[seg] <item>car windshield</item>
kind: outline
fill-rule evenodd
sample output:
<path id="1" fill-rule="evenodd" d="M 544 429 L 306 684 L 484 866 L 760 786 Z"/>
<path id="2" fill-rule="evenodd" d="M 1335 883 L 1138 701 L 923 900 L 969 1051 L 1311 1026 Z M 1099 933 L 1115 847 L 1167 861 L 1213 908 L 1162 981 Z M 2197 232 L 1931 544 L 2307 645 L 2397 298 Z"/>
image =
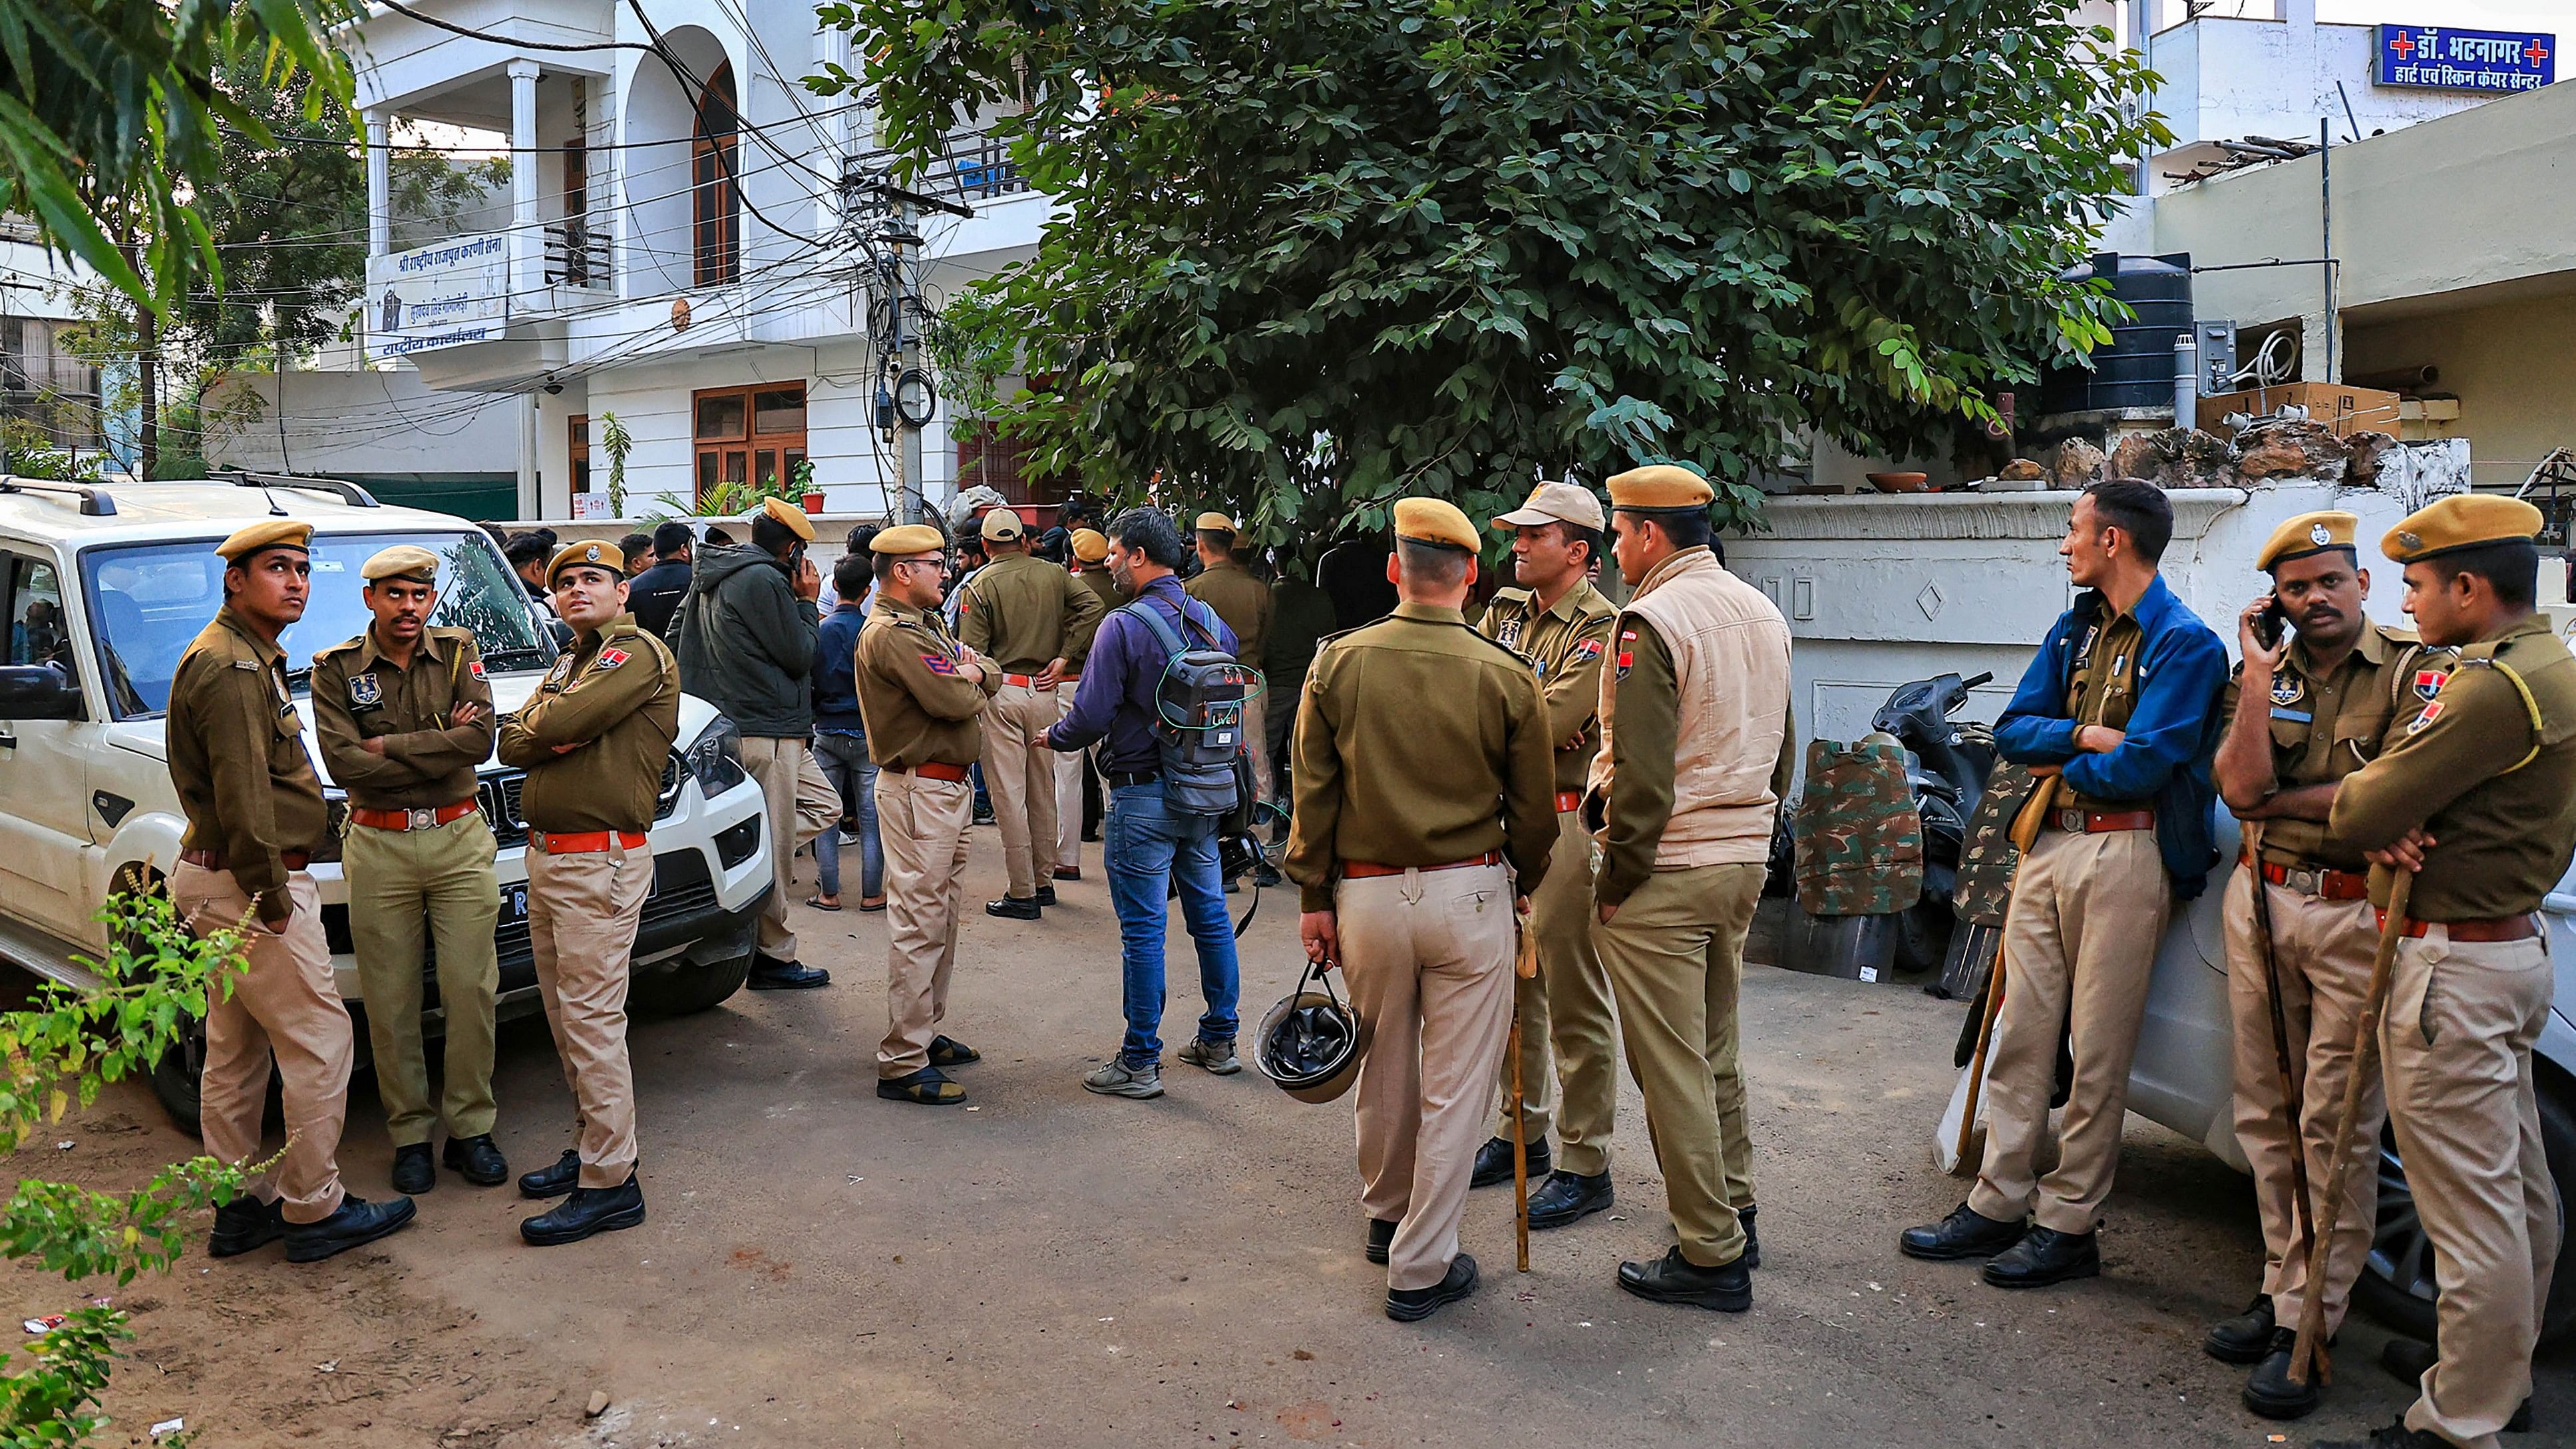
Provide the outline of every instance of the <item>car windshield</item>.
<path id="1" fill-rule="evenodd" d="M 368 557 L 399 542 L 419 545 L 441 556 L 440 595 L 430 623 L 472 629 L 484 658 L 495 671 L 540 668 L 552 662 L 553 639 L 531 614 L 524 590 L 485 533 L 461 530 L 455 533 L 316 535 L 311 544 L 312 582 L 306 613 L 280 637 L 296 690 L 303 691 L 313 653 L 361 633 L 373 619 L 361 595 L 360 568 Z M 82 583 L 96 631 L 102 676 L 119 719 L 165 712 L 176 667 L 186 649 L 222 605 L 223 563 L 209 539 L 92 548 L 81 554 Z"/>

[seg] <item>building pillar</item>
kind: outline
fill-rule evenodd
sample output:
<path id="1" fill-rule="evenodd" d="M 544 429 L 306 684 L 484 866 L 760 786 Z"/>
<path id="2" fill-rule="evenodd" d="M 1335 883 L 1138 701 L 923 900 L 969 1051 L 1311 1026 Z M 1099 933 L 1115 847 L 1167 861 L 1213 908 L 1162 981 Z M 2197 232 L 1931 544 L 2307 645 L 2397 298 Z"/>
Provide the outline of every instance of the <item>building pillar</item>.
<path id="1" fill-rule="evenodd" d="M 366 175 L 370 256 L 384 256 L 390 252 L 390 222 L 389 116 L 381 110 L 368 110 L 364 118 L 367 153 Z"/>
<path id="2" fill-rule="evenodd" d="M 534 60 L 522 58 L 508 62 L 512 101 L 512 173 L 511 291 L 513 298 L 531 298 L 543 284 L 545 238 L 539 223 L 539 190 L 537 86 L 540 68 Z"/>

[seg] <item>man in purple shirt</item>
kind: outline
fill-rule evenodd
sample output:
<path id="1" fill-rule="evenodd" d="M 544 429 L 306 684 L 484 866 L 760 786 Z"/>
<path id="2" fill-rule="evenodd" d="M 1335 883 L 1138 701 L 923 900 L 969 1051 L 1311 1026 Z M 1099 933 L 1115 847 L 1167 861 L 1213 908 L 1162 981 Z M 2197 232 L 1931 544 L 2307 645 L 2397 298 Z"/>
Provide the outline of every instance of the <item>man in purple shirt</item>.
<path id="1" fill-rule="evenodd" d="M 1111 894 L 1121 924 L 1126 1032 L 1118 1057 L 1087 1075 L 1082 1085 L 1096 1093 L 1144 1099 L 1162 1095 L 1160 1025 L 1165 999 L 1166 900 L 1175 886 L 1197 952 L 1206 1004 L 1194 1039 L 1178 1051 L 1181 1060 L 1221 1076 L 1237 1073 L 1238 963 L 1232 927 L 1224 903 L 1214 818 L 1172 811 L 1166 804 L 1156 737 L 1157 691 L 1169 661 L 1167 652 L 1135 610 L 1155 610 L 1186 640 L 1232 654 L 1238 641 L 1210 609 L 1185 595 L 1176 574 L 1185 548 L 1174 520 L 1159 511 L 1137 507 L 1120 514 L 1108 527 L 1108 565 L 1117 593 L 1133 602 L 1110 613 L 1095 636 L 1071 710 L 1045 735 L 1049 748 L 1068 753 L 1107 739 L 1099 765 L 1112 792 L 1102 834 Z"/>

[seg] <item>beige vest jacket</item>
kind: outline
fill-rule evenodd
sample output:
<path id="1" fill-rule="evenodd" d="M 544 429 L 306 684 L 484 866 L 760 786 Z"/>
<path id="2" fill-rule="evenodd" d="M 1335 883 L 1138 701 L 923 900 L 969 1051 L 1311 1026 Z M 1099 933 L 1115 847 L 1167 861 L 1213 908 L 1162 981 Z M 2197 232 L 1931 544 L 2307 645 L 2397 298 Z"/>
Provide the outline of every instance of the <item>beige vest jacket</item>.
<path id="1" fill-rule="evenodd" d="M 1624 611 L 1649 621 L 1674 655 L 1678 679 L 1679 723 L 1673 811 L 1656 853 L 1656 870 L 1766 861 L 1777 805 L 1770 782 L 1780 751 L 1790 687 L 1790 635 L 1780 610 L 1762 593 L 1733 575 L 1706 549 L 1693 549 L 1663 560 L 1641 583 Z M 1617 669 L 1604 669 L 1601 688 L 1601 744 L 1590 775 L 1595 789 L 1611 784 Z"/>

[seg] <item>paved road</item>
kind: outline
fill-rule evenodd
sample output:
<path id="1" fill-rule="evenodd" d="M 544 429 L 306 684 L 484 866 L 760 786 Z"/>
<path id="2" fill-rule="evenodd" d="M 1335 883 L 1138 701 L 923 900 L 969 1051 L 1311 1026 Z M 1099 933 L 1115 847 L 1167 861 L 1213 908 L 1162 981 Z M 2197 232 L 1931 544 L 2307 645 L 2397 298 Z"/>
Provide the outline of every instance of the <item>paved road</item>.
<path id="1" fill-rule="evenodd" d="M 1466 1237 L 1488 1272 L 1483 1293 L 1419 1327 L 1381 1317 L 1382 1272 L 1362 1262 L 1347 1108 L 1296 1105 L 1251 1073 L 1218 1080 L 1174 1064 L 1161 1102 L 1100 1100 L 1076 1082 L 1118 1036 L 1114 921 L 1095 870 L 1043 924 L 970 920 L 949 1027 L 988 1058 L 963 1072 L 979 1110 L 930 1110 L 875 1099 L 871 1051 L 882 1026 L 882 917 L 797 913 L 809 950 L 838 980 L 824 993 L 741 996 L 713 1014 L 636 1029 L 650 1221 L 641 1229 L 543 1253 L 517 1244 L 518 1199 L 443 1177 L 415 1230 L 312 1271 L 269 1257 L 182 1269 L 123 1291 L 140 1337 L 110 1402 L 124 1432 L 179 1414 L 216 1444 L 453 1445 L 1458 1445 L 2263 1445 L 2277 1431 L 2237 1407 L 2238 1374 L 2199 1354 L 2200 1333 L 2250 1294 L 2259 1249 L 2244 1181 L 2191 1145 L 2134 1118 L 2099 1282 L 2015 1297 L 1983 1288 L 1970 1267 L 1915 1264 L 1893 1252 L 1895 1230 L 1950 1208 L 1963 1189 L 1927 1162 L 1959 1009 L 1909 990 L 1754 970 L 1744 993 L 1765 1255 L 1751 1314 L 1730 1316 L 1644 1304 L 1612 1286 L 1618 1260 L 1659 1254 L 1670 1241 L 1633 1091 L 1623 1096 L 1616 1214 L 1535 1239 L 1532 1274 L 1512 1274 L 1508 1192 L 1477 1193 Z M 128 1183 L 185 1148 L 145 1093 L 124 1089 L 68 1127 L 45 1169 L 98 1183 Z M 501 1139 L 517 1167 L 548 1159 L 565 1141 L 568 1101 L 540 1024 L 504 1032 Z M 2289 1441 L 2387 1422 L 2404 1396 L 2372 1363 L 2382 1335 L 2356 1325 L 2330 1409 Z M 1247 1015 L 1284 993 L 1295 971 L 1293 898 L 1271 892 L 1246 940 Z M 374 1193 L 389 1161 L 371 1087 L 361 1088 L 344 1157 L 353 1184 Z M 2576 1368 L 2561 1354 L 2543 1377 L 2542 1428 L 2576 1427 Z M 9 1280 L 21 1315 L 62 1306 L 60 1283 L 24 1269 Z M 980 830 L 970 901 L 1000 893 L 997 844 Z M 612 1406 L 584 1423 L 594 1389 Z"/>

